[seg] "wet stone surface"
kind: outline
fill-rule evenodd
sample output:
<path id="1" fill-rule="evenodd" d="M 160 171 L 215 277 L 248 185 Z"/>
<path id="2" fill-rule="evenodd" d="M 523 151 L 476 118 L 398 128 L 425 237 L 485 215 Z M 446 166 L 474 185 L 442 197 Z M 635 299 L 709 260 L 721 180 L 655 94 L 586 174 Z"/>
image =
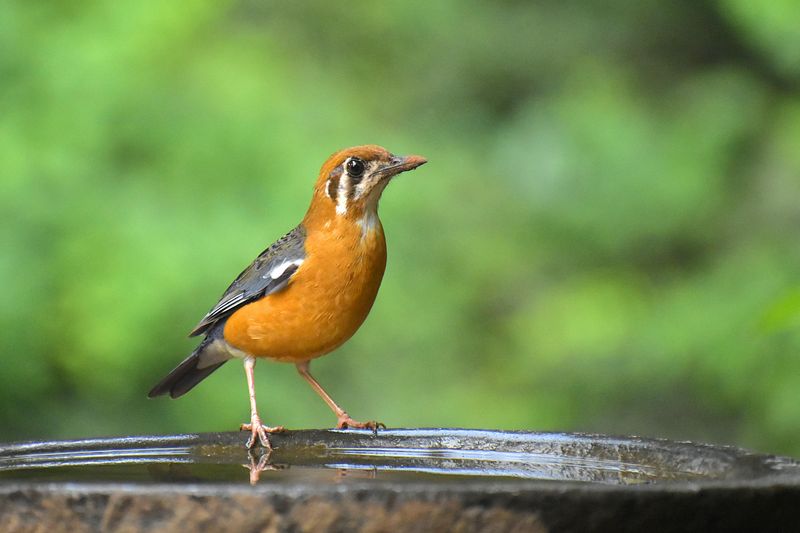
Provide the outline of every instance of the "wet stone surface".
<path id="1" fill-rule="evenodd" d="M 273 436 L 274 453 L 267 455 L 245 451 L 243 434 L 233 433 L 148 437 L 132 437 L 0 445 L 0 530 L 132 531 L 141 529 L 183 531 L 231 529 L 239 531 L 547 531 L 700 531 L 740 529 L 745 525 L 762 531 L 800 524 L 800 463 L 792 459 L 751 453 L 740 449 L 660 440 L 573 434 L 437 429 L 365 431 L 291 431 Z"/>

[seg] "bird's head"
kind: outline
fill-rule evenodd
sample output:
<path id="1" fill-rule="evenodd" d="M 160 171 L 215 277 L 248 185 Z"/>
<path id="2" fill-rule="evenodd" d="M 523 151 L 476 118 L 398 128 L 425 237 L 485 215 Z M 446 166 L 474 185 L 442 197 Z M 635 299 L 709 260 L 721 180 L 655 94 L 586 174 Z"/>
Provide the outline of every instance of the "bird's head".
<path id="1" fill-rule="evenodd" d="M 333 154 L 322 166 L 315 190 L 313 205 L 320 202 L 332 209 L 336 216 L 343 216 L 360 218 L 367 214 L 373 214 L 377 208 L 378 201 L 385 187 L 393 177 L 400 173 L 414 169 L 426 163 L 426 159 L 417 155 L 403 156 L 396 156 L 379 146 L 373 145 L 363 145 L 342 150 Z"/>

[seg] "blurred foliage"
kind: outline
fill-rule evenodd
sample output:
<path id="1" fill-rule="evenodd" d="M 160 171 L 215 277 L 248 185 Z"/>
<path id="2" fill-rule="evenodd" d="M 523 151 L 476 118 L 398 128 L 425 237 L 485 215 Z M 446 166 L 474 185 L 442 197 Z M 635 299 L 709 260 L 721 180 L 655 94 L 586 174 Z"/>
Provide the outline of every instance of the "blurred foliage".
<path id="1" fill-rule="evenodd" d="M 606 2 L 541 0 L 536 2 L 400 1 L 374 3 L 138 0 L 62 2 L 0 2 L 0 273 L 5 284 L 0 306 L 0 440 L 233 429 L 248 416 L 245 383 L 240 364 L 228 364 L 181 401 L 147 401 L 144 393 L 195 346 L 185 335 L 253 256 L 302 218 L 319 165 L 330 153 L 345 146 L 377 142 L 398 153 L 423 153 L 431 164 L 391 185 L 381 204 L 391 257 L 381 294 L 366 325 L 344 348 L 314 364 L 317 376 L 356 418 L 378 418 L 393 426 L 465 426 L 630 433 L 728 443 L 800 455 L 800 18 L 794 1 L 755 4 L 741 0 Z M 262 362 L 257 368 L 260 406 L 267 422 L 295 427 L 331 426 L 334 417 L 289 366 Z"/>

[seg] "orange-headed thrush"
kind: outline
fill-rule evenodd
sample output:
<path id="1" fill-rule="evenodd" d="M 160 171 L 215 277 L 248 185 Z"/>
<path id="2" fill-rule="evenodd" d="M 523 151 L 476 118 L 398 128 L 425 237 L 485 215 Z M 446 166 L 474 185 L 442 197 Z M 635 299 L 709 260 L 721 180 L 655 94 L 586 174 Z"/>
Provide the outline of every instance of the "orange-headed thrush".
<path id="1" fill-rule="evenodd" d="M 423 165 L 427 160 L 419 156 L 396 156 L 379 146 L 364 145 L 335 152 L 322 166 L 309 208 L 301 223 L 266 249 L 236 278 L 217 303 L 191 332 L 190 336 L 204 335 L 204 339 L 193 352 L 149 392 L 150 397 L 169 394 L 173 399 L 183 395 L 227 361 L 236 358 L 243 361 L 248 385 L 251 411 L 250 424 L 242 424 L 241 429 L 252 432 L 247 444 L 251 448 L 258 444 L 271 449 L 268 434 L 284 428 L 264 426 L 257 412 L 253 374 L 256 359 L 263 358 L 295 364 L 299 373 L 332 409 L 337 418 L 337 428 L 377 428 L 377 422 L 357 422 L 338 406 L 309 372 L 310 361 L 336 349 L 351 337 L 364 321 L 373 304 L 385 270 L 386 247 L 383 229 L 377 213 L 378 202 L 384 189 L 395 175 Z"/>

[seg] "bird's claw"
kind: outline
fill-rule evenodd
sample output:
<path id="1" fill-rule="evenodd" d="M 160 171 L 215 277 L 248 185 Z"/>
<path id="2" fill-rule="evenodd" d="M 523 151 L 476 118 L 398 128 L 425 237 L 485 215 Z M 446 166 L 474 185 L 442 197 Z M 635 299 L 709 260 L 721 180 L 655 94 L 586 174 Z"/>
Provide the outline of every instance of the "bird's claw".
<path id="1" fill-rule="evenodd" d="M 246 444 L 248 449 L 254 449 L 258 443 L 267 450 L 273 450 L 268 435 L 271 433 L 278 433 L 286 430 L 283 426 L 270 427 L 264 425 L 258 417 L 253 417 L 250 423 L 241 424 L 240 431 L 250 431 L 251 435 Z"/>
<path id="2" fill-rule="evenodd" d="M 345 415 L 338 418 L 336 429 L 346 429 L 350 428 L 355 429 L 368 429 L 372 431 L 376 434 L 379 428 L 386 429 L 386 425 L 381 422 L 374 421 L 360 422 L 353 420 L 349 415 Z"/>

